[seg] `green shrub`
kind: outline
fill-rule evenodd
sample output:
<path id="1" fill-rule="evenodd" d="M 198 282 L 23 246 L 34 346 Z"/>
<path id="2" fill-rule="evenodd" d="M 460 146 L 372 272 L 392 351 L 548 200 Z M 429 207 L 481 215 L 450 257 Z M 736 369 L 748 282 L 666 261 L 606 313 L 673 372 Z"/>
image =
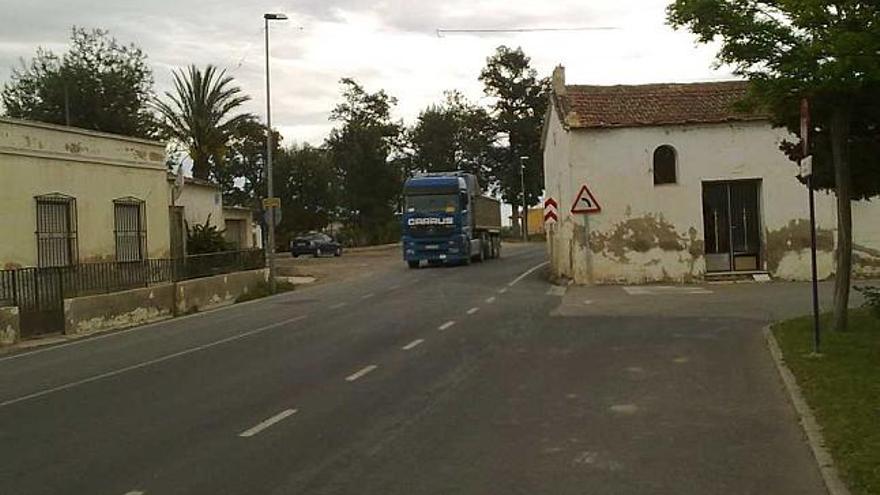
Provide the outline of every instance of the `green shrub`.
<path id="1" fill-rule="evenodd" d="M 225 230 L 220 229 L 216 226 L 211 224 L 211 215 L 209 214 L 204 224 L 195 224 L 191 228 L 187 222 L 187 243 L 186 247 L 187 253 L 191 255 L 213 253 L 226 251 L 230 249 L 230 245 L 226 241 L 224 236 Z"/>
<path id="2" fill-rule="evenodd" d="M 870 308 L 872 313 L 876 318 L 880 319 L 880 287 L 865 286 L 863 287 L 855 287 L 856 290 L 862 294 L 865 299 L 864 306 Z"/>

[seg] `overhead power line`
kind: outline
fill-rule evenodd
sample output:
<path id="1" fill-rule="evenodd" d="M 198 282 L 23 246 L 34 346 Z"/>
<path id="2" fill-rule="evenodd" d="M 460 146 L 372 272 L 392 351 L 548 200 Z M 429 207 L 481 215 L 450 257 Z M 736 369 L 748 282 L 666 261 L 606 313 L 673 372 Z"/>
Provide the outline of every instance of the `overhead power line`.
<path id="1" fill-rule="evenodd" d="M 509 33 L 555 32 L 592 31 L 605 31 L 616 30 L 620 28 L 609 26 L 598 26 L 596 27 L 580 27 L 558 28 L 497 28 L 475 29 L 450 29 L 438 28 L 436 31 L 438 37 L 442 37 L 449 34 L 486 34 Z"/>

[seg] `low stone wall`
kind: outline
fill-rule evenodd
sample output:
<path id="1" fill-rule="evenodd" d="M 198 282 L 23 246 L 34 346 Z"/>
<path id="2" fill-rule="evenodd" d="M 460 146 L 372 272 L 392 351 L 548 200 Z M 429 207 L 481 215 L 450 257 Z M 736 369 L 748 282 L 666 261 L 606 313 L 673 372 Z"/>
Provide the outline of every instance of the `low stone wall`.
<path id="1" fill-rule="evenodd" d="M 65 334 L 79 334 L 97 332 L 145 324 L 174 316 L 174 284 L 162 285 L 105 294 L 73 298 L 64 300 L 65 326 Z"/>
<path id="2" fill-rule="evenodd" d="M 0 307 L 0 347 L 4 346 L 11 345 L 18 341 L 20 333 L 19 316 L 19 311 L 18 307 L 12 306 Z"/>
<path id="3" fill-rule="evenodd" d="M 240 295 L 247 294 L 268 281 L 268 269 L 259 269 L 209 277 L 180 282 L 177 285 L 176 314 L 184 314 L 211 309 L 227 305 L 233 304 Z"/>

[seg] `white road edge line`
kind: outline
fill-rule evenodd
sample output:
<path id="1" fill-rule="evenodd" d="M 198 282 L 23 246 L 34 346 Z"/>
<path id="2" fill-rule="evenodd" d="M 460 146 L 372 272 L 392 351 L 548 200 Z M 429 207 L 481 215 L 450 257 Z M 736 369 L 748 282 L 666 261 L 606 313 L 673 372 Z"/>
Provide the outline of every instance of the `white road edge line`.
<path id="1" fill-rule="evenodd" d="M 471 307 L 467 312 L 468 315 L 472 315 L 478 312 L 481 309 L 478 307 Z"/>
<path id="2" fill-rule="evenodd" d="M 530 274 L 548 264 L 549 264 L 549 261 L 545 261 L 529 269 L 520 275 L 507 285 L 512 288 L 515 285 Z"/>
<path id="3" fill-rule="evenodd" d="M 453 320 L 451 320 L 444 323 L 438 327 L 438 330 L 442 331 L 447 329 L 451 327 L 457 323 Z"/>
<path id="4" fill-rule="evenodd" d="M 345 378 L 345 381 L 352 382 L 360 378 L 378 368 L 379 366 L 371 364 Z"/>
<path id="5" fill-rule="evenodd" d="M 404 350 L 410 350 L 416 347 L 424 342 L 424 339 L 417 339 L 407 344 L 400 349 Z"/>
<path id="6" fill-rule="evenodd" d="M 96 375 L 90 377 L 15 398 L 0 402 L 0 408 L 51 394 L 103 379 L 119 375 L 124 373 L 153 365 L 179 357 L 205 350 L 216 346 L 231 342 L 305 319 L 308 315 L 302 315 L 246 332 L 170 354 L 157 358 Z"/>
<path id="7" fill-rule="evenodd" d="M 495 302 L 496 298 L 497 297 L 493 296 L 488 298 L 484 301 L 488 304 L 492 304 Z"/>
<path id="8" fill-rule="evenodd" d="M 287 409 L 243 432 L 238 435 L 239 437 L 246 438 L 252 437 L 264 430 L 290 416 L 298 412 L 298 409 Z"/>

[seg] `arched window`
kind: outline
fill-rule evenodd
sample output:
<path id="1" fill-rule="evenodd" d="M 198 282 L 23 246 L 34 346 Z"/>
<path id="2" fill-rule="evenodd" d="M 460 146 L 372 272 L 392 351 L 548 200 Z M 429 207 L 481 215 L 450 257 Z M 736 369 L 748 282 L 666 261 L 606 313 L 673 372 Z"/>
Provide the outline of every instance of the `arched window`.
<path id="1" fill-rule="evenodd" d="M 676 168 L 677 156 L 675 148 L 669 145 L 661 145 L 655 149 L 653 156 L 653 172 L 655 185 L 668 184 L 675 184 L 677 180 Z"/>

